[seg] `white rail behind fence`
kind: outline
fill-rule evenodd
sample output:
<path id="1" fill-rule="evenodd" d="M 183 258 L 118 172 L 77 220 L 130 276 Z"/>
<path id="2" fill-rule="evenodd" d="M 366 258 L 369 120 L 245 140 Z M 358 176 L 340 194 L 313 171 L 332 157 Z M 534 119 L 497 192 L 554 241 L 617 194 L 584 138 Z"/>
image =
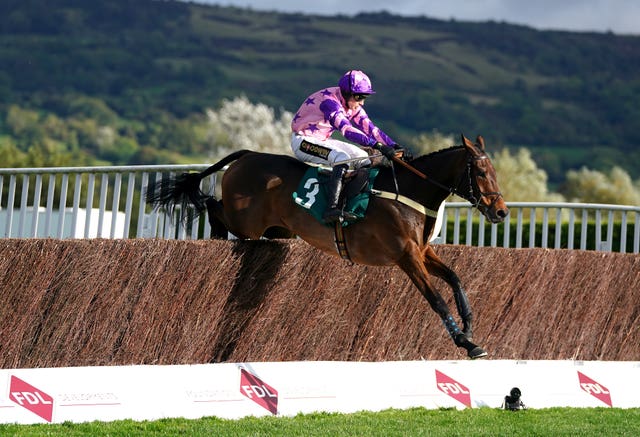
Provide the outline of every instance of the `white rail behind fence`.
<path id="1" fill-rule="evenodd" d="M 149 166 L 122 166 L 0 169 L 0 238 L 153 238 L 186 239 L 209 238 L 210 226 L 205 216 L 198 219 L 187 230 L 162 212 L 154 211 L 143 202 L 146 187 L 172 175 L 188 171 L 201 171 L 209 165 L 153 165 Z M 436 242 L 452 244 L 499 247 L 532 247 L 611 251 L 640 253 L 640 206 L 571 203 L 509 202 L 510 214 L 503 224 L 490 224 L 466 202 L 448 202 L 445 209 L 444 224 Z M 216 182 L 215 174 L 202 181 L 202 191 L 210 193 L 214 190 Z"/>
<path id="2" fill-rule="evenodd" d="M 467 202 L 452 202 L 446 204 L 443 222 L 448 225 L 442 227 L 438 241 L 447 243 L 480 246 L 521 248 L 526 247 L 537 247 L 557 249 L 571 249 L 625 252 L 640 253 L 640 206 L 557 202 L 507 202 L 510 212 L 503 224 L 492 224 L 486 221 L 485 217 L 473 210 Z"/>
<path id="3" fill-rule="evenodd" d="M 174 174 L 189 171 L 202 171 L 208 165 L 126 166 L 0 169 L 0 236 L 7 238 L 131 238 L 201 238 L 211 233 L 207 219 L 196 219 L 190 228 L 186 229 L 163 213 L 153 210 L 144 203 L 144 194 L 147 186 Z M 215 174 L 202 181 L 203 190 L 208 193 L 215 185 Z"/>

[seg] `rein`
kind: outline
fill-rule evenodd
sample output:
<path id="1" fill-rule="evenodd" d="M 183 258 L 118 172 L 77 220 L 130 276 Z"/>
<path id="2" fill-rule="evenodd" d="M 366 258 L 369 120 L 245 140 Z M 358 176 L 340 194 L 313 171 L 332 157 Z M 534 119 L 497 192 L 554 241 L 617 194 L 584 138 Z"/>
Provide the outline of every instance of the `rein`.
<path id="1" fill-rule="evenodd" d="M 478 157 L 468 157 L 466 166 L 468 179 L 469 191 L 468 196 L 457 191 L 464 174 L 461 174 L 459 179 L 454 187 L 449 187 L 436 180 L 429 177 L 408 163 L 395 156 L 392 158 L 393 162 L 398 163 L 422 179 L 439 187 L 451 194 L 455 194 L 468 201 L 476 208 L 480 205 L 480 199 L 474 196 L 471 172 L 471 165 L 472 161 L 487 159 L 487 155 L 484 154 Z M 486 196 L 495 195 L 494 203 L 497 198 L 502 196 L 501 192 L 484 192 L 478 189 L 480 196 Z"/>

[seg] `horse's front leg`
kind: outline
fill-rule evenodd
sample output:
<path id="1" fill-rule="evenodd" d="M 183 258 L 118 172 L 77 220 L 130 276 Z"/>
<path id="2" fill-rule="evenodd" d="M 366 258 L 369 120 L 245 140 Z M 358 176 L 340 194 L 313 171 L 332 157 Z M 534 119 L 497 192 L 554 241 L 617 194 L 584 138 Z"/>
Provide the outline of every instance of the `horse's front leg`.
<path id="1" fill-rule="evenodd" d="M 487 355 L 486 351 L 472 342 L 465 333 L 459 328 L 442 296 L 438 293 L 432 285 L 429 279 L 429 273 L 419 250 L 415 247 L 404 255 L 398 264 L 401 269 L 408 275 L 424 297 L 425 297 L 434 311 L 440 316 L 447 331 L 457 346 L 466 349 L 468 356 L 473 359 L 483 357 Z M 470 329 L 470 315 L 464 325 Z M 465 306 L 468 308 L 468 301 Z"/>
<path id="2" fill-rule="evenodd" d="M 462 287 L 461 282 L 457 275 L 448 267 L 447 267 L 437 255 L 431 246 L 428 246 L 425 252 L 425 265 L 429 273 L 445 281 L 452 289 L 454 296 L 458 313 L 463 323 L 463 333 L 470 339 L 472 339 L 472 323 L 473 317 L 469 302 L 465 291 Z"/>

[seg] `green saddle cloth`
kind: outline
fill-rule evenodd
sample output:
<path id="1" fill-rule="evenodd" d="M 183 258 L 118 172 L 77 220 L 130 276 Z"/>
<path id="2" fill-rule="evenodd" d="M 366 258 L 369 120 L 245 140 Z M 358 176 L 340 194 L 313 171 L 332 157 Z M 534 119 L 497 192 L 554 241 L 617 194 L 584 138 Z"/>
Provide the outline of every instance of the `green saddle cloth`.
<path id="1" fill-rule="evenodd" d="M 294 201 L 301 207 L 308 211 L 320 222 L 324 224 L 322 217 L 327 206 L 327 202 L 326 185 L 332 175 L 322 172 L 316 167 L 310 167 L 306 172 L 293 195 Z M 356 216 L 355 220 L 346 221 L 341 222 L 343 227 L 356 222 L 364 218 L 369 204 L 370 192 L 380 169 L 374 168 L 368 169 L 368 180 L 366 186 L 354 195 L 349 195 L 351 192 L 348 181 L 344 187 L 342 192 L 348 196 L 344 210 L 352 213 Z M 331 223 L 326 226 L 334 226 Z"/>

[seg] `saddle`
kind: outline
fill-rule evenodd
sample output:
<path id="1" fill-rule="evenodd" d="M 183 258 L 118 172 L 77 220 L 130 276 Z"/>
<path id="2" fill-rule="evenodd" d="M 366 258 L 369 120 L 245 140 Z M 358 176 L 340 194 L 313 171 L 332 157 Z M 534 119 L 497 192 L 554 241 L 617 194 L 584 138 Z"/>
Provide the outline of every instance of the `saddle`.
<path id="1" fill-rule="evenodd" d="M 365 167 L 348 173 L 343 182 L 343 187 L 339 201 L 345 211 L 353 213 L 357 218 L 354 220 L 342 222 L 342 226 L 347 226 L 364 218 L 369 202 L 372 187 L 379 170 L 375 168 Z M 326 184 L 329 180 L 332 172 L 331 168 L 319 167 L 310 167 L 305 173 L 293 195 L 294 202 L 309 212 L 320 222 L 324 224 L 322 217 L 327 205 Z M 327 225 L 333 228 L 333 223 Z"/>

